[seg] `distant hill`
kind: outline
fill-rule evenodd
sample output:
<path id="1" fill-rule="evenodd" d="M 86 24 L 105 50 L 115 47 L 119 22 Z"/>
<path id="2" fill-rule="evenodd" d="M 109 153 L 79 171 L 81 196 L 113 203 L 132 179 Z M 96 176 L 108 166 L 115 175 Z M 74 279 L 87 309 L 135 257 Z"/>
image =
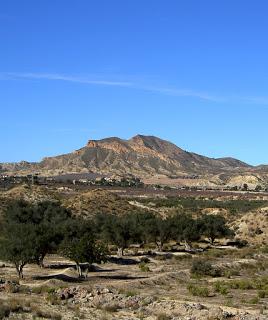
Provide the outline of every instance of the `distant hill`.
<path id="1" fill-rule="evenodd" d="M 200 185 L 207 184 L 215 185 L 222 184 L 228 184 L 228 179 L 232 179 L 234 176 L 253 175 L 255 181 L 265 182 L 268 177 L 268 166 L 253 167 L 239 160 L 232 158 L 220 158 L 216 159 L 207 157 L 194 153 L 185 151 L 172 143 L 153 136 L 148 136 L 138 135 L 128 140 L 125 140 L 115 137 L 108 138 L 100 140 L 89 140 L 86 146 L 71 153 L 57 156 L 44 158 L 40 163 L 30 163 L 25 161 L 17 163 L 2 163 L 0 169 L 2 173 L 9 173 L 24 174 L 38 172 L 43 175 L 60 175 L 74 173 L 87 173 L 110 176 L 121 176 L 132 175 L 140 178 L 146 182 L 150 183 L 185 184 L 191 183 Z"/>

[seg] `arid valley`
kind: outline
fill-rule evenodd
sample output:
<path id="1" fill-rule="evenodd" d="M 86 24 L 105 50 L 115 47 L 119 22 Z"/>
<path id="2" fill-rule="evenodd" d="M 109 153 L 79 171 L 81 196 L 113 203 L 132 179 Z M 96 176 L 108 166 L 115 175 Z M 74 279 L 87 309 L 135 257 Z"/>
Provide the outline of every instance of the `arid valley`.
<path id="1" fill-rule="evenodd" d="M 267 319 L 268 276 L 267 272 L 268 260 L 267 244 L 268 226 L 268 194 L 252 192 L 179 191 L 147 189 L 131 187 L 114 187 L 82 189 L 76 186 L 69 187 L 56 186 L 20 185 L 1 191 L 1 211 L 5 210 L 9 202 L 18 199 L 34 203 L 45 201 L 55 201 L 72 210 L 73 214 L 88 220 L 104 212 L 108 215 L 143 214 L 150 212 L 164 219 L 179 214 L 185 213 L 192 216 L 196 219 L 204 214 L 213 216 L 218 215 L 224 216 L 228 225 L 235 233 L 230 237 L 219 236 L 212 245 L 206 236 L 192 241 L 190 247 L 185 246 L 184 240 L 175 241 L 172 237 L 166 237 L 161 252 L 152 239 L 143 244 L 135 243 L 125 234 L 127 242 L 123 257 L 117 255 L 116 243 L 109 243 L 109 253 L 105 263 L 97 264 L 80 263 L 84 271 L 82 277 L 78 276 L 77 269 L 74 261 L 54 253 L 47 253 L 42 269 L 36 264 L 27 264 L 24 269 L 24 278 L 19 280 L 13 264 L 3 261 L 0 270 L 0 279 L 1 317 L 12 319 L 182 319 L 246 319 L 250 320 Z M 157 234 L 156 241 L 161 239 L 161 234 Z"/>

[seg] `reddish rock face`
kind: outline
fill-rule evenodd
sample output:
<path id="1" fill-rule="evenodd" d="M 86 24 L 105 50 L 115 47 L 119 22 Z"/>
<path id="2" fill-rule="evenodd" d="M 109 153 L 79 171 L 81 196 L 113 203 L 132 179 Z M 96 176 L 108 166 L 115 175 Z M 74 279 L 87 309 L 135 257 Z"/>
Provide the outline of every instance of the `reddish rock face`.
<path id="1" fill-rule="evenodd" d="M 95 140 L 89 140 L 87 144 L 87 148 L 88 147 L 94 148 L 97 147 L 97 141 Z"/>
<path id="2" fill-rule="evenodd" d="M 130 175 L 140 178 L 144 183 L 159 184 L 165 184 L 179 186 L 202 186 L 231 185 L 232 178 L 238 177 L 241 180 L 246 175 L 258 179 L 258 184 L 265 185 L 268 181 L 268 166 L 257 167 L 253 167 L 233 158 L 220 158 L 216 159 L 207 157 L 183 150 L 171 142 L 152 136 L 137 135 L 130 139 L 126 140 L 115 137 L 106 138 L 101 140 L 89 140 L 86 146 L 70 153 L 57 156 L 44 158 L 40 163 L 29 163 L 25 162 L 9 164 L 0 164 L 0 172 L 24 175 L 30 174 L 37 171 L 39 175 L 50 176 L 54 176 L 71 173 L 92 173 L 107 176 L 124 177 Z"/>

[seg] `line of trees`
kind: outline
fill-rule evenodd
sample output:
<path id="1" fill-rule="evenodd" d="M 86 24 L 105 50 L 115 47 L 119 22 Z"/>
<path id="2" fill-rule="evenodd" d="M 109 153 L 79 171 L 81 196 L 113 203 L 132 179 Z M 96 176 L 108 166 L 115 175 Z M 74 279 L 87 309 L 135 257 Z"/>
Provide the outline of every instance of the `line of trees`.
<path id="1" fill-rule="evenodd" d="M 171 240 L 178 242 L 184 242 L 186 250 L 190 250 L 192 241 L 198 241 L 203 236 L 207 237 L 213 245 L 216 238 L 232 236 L 231 230 L 226 225 L 225 219 L 221 216 L 205 215 L 198 219 L 194 219 L 189 215 L 180 213 L 167 218 L 162 218 L 150 212 L 138 213 L 130 213 L 120 216 L 108 214 L 99 214 L 90 220 L 86 220 L 73 216 L 71 212 L 56 202 L 47 201 L 33 204 L 22 201 L 14 201 L 5 211 L 2 220 L 0 238 L 0 259 L 14 263 L 19 278 L 23 278 L 23 269 L 27 263 L 37 263 L 42 269 L 45 256 L 50 253 L 57 253 L 75 262 L 79 276 L 82 277 L 81 263 L 98 263 L 105 262 L 107 258 L 109 245 L 115 245 L 118 250 L 118 256 L 122 256 L 130 244 L 138 244 L 142 246 L 149 243 L 154 243 L 160 252 L 165 244 Z"/>
<path id="2" fill-rule="evenodd" d="M 35 263 L 42 267 L 45 256 L 49 253 L 58 253 L 70 259 L 76 263 L 79 276 L 82 276 L 80 263 L 86 262 L 91 263 L 95 262 L 99 263 L 105 261 L 106 251 L 103 245 L 96 239 L 94 228 L 92 222 L 73 217 L 70 211 L 60 205 L 59 203 L 46 201 L 36 204 L 32 204 L 22 201 L 14 201 L 7 209 L 4 213 L 1 225 L 0 242 L 0 259 L 10 262 L 14 264 L 19 278 L 23 279 L 23 269 L 27 263 Z"/>
<path id="3" fill-rule="evenodd" d="M 162 218 L 150 212 L 144 213 L 130 213 L 122 216 L 108 215 L 101 214 L 96 216 L 95 221 L 96 228 L 99 236 L 105 243 L 116 245 L 118 249 L 118 255 L 122 256 L 126 248 L 131 244 L 138 244 L 142 246 L 149 243 L 154 243 L 159 251 L 163 251 L 164 244 L 172 240 L 179 243 L 183 242 L 186 250 L 192 250 L 191 246 L 192 242 L 200 240 L 204 236 L 213 244 L 217 238 L 230 237 L 233 233 L 226 224 L 225 217 L 218 215 L 203 215 L 198 219 L 194 219 L 189 215 L 181 213 L 166 218 Z"/>

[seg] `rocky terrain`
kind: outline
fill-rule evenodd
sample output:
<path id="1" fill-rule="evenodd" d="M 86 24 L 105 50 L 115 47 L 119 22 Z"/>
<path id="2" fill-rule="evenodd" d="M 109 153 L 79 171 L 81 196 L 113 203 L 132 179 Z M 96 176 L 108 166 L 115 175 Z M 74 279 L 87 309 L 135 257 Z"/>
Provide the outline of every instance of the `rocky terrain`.
<path id="1" fill-rule="evenodd" d="M 245 251 L 238 252 L 234 249 L 212 249 L 202 256 L 222 271 L 222 275 L 216 278 L 204 275 L 197 277 L 193 276 L 190 271 L 192 263 L 196 257 L 183 253 L 177 254 L 173 253 L 151 256 L 141 251 L 135 254 L 130 250 L 123 259 L 109 262 L 104 265 L 95 265 L 85 279 L 78 279 L 76 272 L 72 263 L 57 256 L 48 256 L 45 262 L 45 267 L 41 271 L 36 265 L 27 265 L 25 275 L 25 279 L 19 283 L 15 279 L 14 267 L 3 263 L 0 269 L 0 318 L 5 320 L 3 313 L 9 319 L 53 319 L 57 320 L 84 319 L 110 320 L 114 319 L 180 320 L 222 320 L 226 319 L 237 320 L 267 320 L 267 298 L 258 287 L 267 287 L 267 273 L 260 265 L 267 266 L 267 255 L 253 257 L 254 251 Z M 146 269 L 142 269 L 142 261 L 146 261 Z"/>
<path id="2" fill-rule="evenodd" d="M 135 176 L 141 178 L 145 183 L 154 184 L 180 185 L 213 186 L 225 185 L 234 186 L 240 186 L 247 182 L 252 189 L 257 185 L 265 186 L 268 180 L 268 170 L 267 166 L 253 167 L 241 161 L 231 158 L 222 158 L 214 159 L 199 155 L 195 153 L 185 151 L 173 144 L 169 142 L 153 136 L 146 136 L 138 135 L 128 140 L 124 140 L 119 138 L 108 138 L 101 140 L 90 140 L 85 147 L 68 154 L 45 158 L 40 163 L 31 163 L 24 161 L 17 163 L 4 163 L 0 164 L 0 171 L 3 174 L 19 174 L 23 175 L 28 174 L 38 173 L 45 176 L 52 176 L 71 173 L 90 173 L 101 174 L 105 176 L 114 176 L 121 177 L 129 175 Z"/>

